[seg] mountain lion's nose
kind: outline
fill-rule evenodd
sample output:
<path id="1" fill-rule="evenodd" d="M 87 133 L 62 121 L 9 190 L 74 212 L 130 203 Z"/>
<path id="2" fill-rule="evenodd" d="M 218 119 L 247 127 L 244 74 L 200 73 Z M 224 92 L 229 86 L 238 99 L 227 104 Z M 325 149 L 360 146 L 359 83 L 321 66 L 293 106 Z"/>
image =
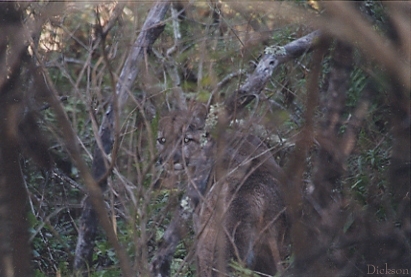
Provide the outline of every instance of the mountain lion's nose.
<path id="1" fill-rule="evenodd" d="M 182 157 L 180 153 L 179 152 L 175 152 L 173 155 L 173 163 L 176 164 L 181 163 L 182 161 Z"/>

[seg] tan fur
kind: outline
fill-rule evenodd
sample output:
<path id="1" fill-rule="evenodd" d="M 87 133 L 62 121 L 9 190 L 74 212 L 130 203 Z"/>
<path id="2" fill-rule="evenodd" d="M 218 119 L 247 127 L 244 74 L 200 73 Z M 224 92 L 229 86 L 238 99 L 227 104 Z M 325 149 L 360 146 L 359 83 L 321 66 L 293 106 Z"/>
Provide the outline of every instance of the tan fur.
<path id="1" fill-rule="evenodd" d="M 287 227 L 283 203 L 278 182 L 282 172 L 267 148 L 257 137 L 237 131 L 229 130 L 205 142 L 205 109 L 198 105 L 187 111 L 173 112 L 160 120 L 157 144 L 161 159 L 168 171 L 186 176 L 188 195 L 192 201 L 194 222 L 197 239 L 196 251 L 198 276 L 216 276 L 227 271 L 230 258 L 234 259 L 249 268 L 267 274 L 274 274 L 281 269 L 281 259 L 286 255 L 284 239 Z"/>

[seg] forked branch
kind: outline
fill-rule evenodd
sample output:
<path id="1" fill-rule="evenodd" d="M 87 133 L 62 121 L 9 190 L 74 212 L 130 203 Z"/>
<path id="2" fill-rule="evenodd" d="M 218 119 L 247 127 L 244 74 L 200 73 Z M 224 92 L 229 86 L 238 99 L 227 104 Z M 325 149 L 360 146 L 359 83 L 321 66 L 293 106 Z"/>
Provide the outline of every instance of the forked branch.
<path id="1" fill-rule="evenodd" d="M 294 59 L 304 54 L 309 52 L 318 44 L 321 32 L 317 30 L 303 37 L 293 41 L 283 46 L 277 46 L 267 47 L 264 54 L 253 73 L 248 77 L 244 84 L 227 99 L 225 104 L 228 117 L 234 116 L 237 110 L 245 106 L 253 100 L 265 87 L 268 81 L 271 77 L 275 69 L 280 65 L 286 62 Z"/>

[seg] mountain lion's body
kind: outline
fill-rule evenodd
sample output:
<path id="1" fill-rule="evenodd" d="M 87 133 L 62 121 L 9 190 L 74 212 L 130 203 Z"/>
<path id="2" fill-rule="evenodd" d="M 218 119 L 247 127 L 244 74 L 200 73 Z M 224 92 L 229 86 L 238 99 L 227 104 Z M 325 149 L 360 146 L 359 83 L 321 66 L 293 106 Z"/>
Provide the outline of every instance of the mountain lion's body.
<path id="1" fill-rule="evenodd" d="M 205 113 L 198 105 L 193 110 L 173 112 L 160 120 L 157 143 L 161 160 L 167 169 L 175 174 L 184 174 L 187 178 L 187 194 L 180 204 L 180 208 L 165 234 L 163 242 L 153 264 L 153 270 L 157 276 L 168 276 L 170 260 L 177 244 L 181 238 L 188 213 L 193 210 L 194 228 L 197 238 L 196 250 L 197 264 L 197 276 L 217 276 L 219 272 L 227 272 L 230 258 L 249 268 L 267 274 L 275 274 L 280 267 L 280 262 L 284 255 L 284 239 L 287 227 L 283 203 L 278 180 L 282 173 L 268 149 L 257 137 L 236 131 L 228 131 L 213 140 L 206 138 L 204 133 Z"/>

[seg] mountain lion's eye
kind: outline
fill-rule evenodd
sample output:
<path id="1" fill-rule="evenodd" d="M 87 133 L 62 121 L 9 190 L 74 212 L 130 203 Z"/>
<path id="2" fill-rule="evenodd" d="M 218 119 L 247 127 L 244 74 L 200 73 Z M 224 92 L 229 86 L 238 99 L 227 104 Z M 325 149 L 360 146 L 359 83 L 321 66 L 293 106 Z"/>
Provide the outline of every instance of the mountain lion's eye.
<path id="1" fill-rule="evenodd" d="M 165 145 L 166 139 L 163 137 L 159 138 L 156 140 L 161 144 L 163 145 L 164 143 Z"/>
<path id="2" fill-rule="evenodd" d="M 184 139 L 184 143 L 187 143 L 193 140 L 193 139 L 189 137 L 185 137 Z"/>

